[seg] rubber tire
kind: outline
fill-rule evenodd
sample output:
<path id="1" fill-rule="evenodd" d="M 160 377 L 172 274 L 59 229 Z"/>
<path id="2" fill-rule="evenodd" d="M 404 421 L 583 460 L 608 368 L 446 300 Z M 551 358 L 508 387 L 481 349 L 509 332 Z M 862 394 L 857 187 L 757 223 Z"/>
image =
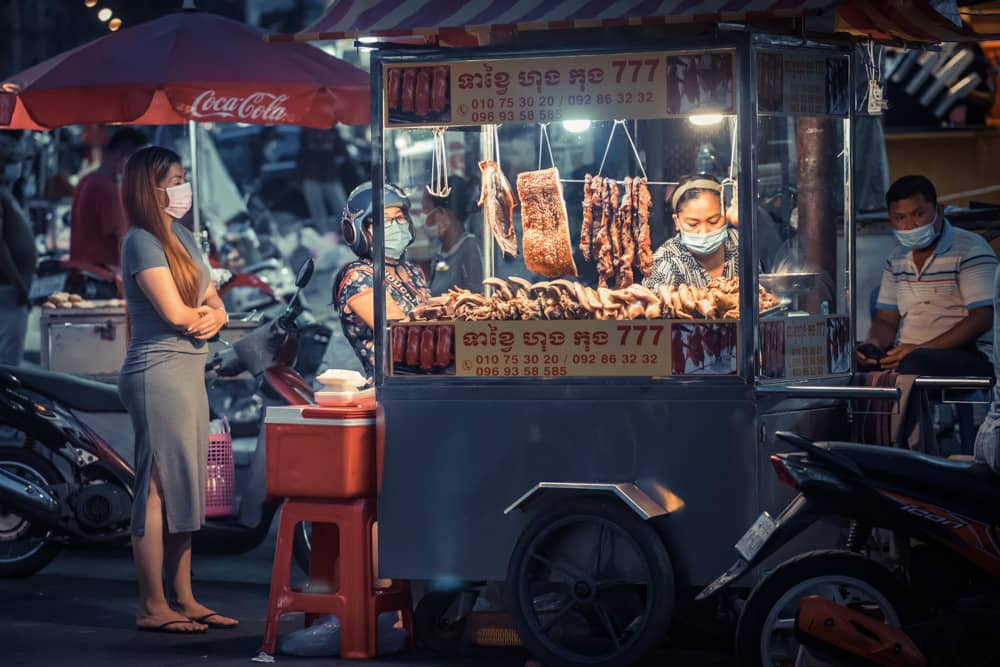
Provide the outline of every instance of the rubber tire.
<path id="1" fill-rule="evenodd" d="M 760 639 L 764 624 L 772 608 L 787 591 L 808 579 L 827 576 L 844 575 L 866 582 L 885 596 L 901 620 L 907 617 L 908 597 L 905 587 L 888 569 L 871 559 L 856 553 L 838 550 L 821 550 L 802 554 L 786 561 L 778 566 L 753 589 L 742 611 L 737 625 L 736 642 L 737 664 L 741 667 L 763 667 L 760 658 Z"/>
<path id="2" fill-rule="evenodd" d="M 675 600 L 674 575 L 669 555 L 661 538 L 650 525 L 616 499 L 611 498 L 594 497 L 561 500 L 536 516 L 527 526 L 516 544 L 509 562 L 506 584 L 509 613 L 525 648 L 539 661 L 547 667 L 625 667 L 636 663 L 653 650 L 662 640 L 669 626 Z M 609 520 L 629 534 L 643 553 L 652 578 L 653 609 L 645 630 L 627 651 L 615 658 L 601 662 L 592 661 L 582 662 L 569 661 L 549 651 L 545 644 L 533 634 L 527 620 L 523 614 L 517 577 L 520 566 L 536 536 L 557 520 L 578 515 L 599 517 Z"/>
<path id="3" fill-rule="evenodd" d="M 293 556 L 296 563 L 303 572 L 308 574 L 311 554 L 311 543 L 308 538 L 306 531 L 312 529 L 306 527 L 305 522 L 300 522 L 295 529 L 293 541 Z"/>
<path id="4" fill-rule="evenodd" d="M 6 563 L 0 562 L 0 578 L 28 577 L 47 566 L 58 554 L 63 549 L 59 543 L 45 542 L 38 551 L 26 558 L 12 563 Z M 51 484 L 57 484 L 65 481 L 60 473 L 46 460 L 36 453 L 21 446 L 16 447 L 0 447 L 0 466 L 7 461 L 16 462 L 30 468 L 37 474 Z"/>

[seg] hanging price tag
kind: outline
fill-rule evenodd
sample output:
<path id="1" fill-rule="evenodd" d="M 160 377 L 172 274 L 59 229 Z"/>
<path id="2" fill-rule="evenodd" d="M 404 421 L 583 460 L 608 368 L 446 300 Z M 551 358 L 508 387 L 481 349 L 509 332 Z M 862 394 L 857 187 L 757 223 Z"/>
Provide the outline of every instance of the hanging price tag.
<path id="1" fill-rule="evenodd" d="M 877 115 L 881 115 L 884 109 L 883 90 L 883 86 L 876 80 L 869 80 L 869 92 L 867 108 L 869 114 Z"/>

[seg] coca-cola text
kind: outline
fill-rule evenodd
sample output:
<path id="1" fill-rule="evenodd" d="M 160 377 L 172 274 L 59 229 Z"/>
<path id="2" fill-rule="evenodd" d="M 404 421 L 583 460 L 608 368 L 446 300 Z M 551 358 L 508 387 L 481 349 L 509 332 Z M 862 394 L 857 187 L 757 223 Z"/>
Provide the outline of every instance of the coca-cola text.
<path id="1" fill-rule="evenodd" d="M 288 99 L 288 95 L 277 95 L 265 92 L 257 92 L 244 96 L 217 96 L 215 90 L 207 90 L 199 95 L 192 104 L 191 112 L 192 118 L 203 119 L 220 118 L 243 122 L 253 121 L 269 123 L 278 123 L 283 121 L 287 111 L 284 104 Z"/>

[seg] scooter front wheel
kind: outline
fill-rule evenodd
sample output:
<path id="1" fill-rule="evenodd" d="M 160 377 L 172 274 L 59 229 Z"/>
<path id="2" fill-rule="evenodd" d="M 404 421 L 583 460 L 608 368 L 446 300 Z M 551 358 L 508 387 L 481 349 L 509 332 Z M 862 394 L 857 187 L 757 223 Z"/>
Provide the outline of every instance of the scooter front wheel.
<path id="1" fill-rule="evenodd" d="M 61 545 L 45 540 L 29 521 L 0 504 L 0 578 L 27 577 L 42 569 L 52 561 L 61 550 Z M 41 486 L 60 483 L 65 480 L 51 464 L 38 454 L 22 447 L 0 447 L 0 468 Z"/>
<path id="2" fill-rule="evenodd" d="M 900 627 L 906 605 L 906 591 L 902 584 L 882 565 L 864 556 L 846 551 L 825 550 L 806 553 L 782 563 L 753 589 L 741 613 L 736 636 L 738 663 L 741 667 L 767 667 L 795 663 L 799 648 L 795 627 L 800 601 L 807 596 L 818 595 L 844 606 L 869 615 L 875 619 L 894 627 Z"/>

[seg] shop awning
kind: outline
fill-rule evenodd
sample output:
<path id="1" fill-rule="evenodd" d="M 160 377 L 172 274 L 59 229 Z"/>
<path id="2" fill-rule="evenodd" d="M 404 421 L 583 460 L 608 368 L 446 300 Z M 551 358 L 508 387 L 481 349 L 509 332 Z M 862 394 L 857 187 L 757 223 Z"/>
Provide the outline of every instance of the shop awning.
<path id="1" fill-rule="evenodd" d="M 807 16 L 827 16 L 831 30 L 836 24 L 836 31 L 883 41 L 908 42 L 974 41 L 983 37 L 956 25 L 936 11 L 927 0 L 334 0 L 323 16 L 307 28 L 292 35 L 275 35 L 268 38 L 272 41 L 302 41 L 348 39 L 364 37 L 404 38 L 440 38 L 443 42 L 461 44 L 476 34 L 519 31 L 536 31 L 685 23 L 752 22 Z"/>
<path id="2" fill-rule="evenodd" d="M 700 22 L 745 21 L 761 18 L 791 18 L 808 14 L 818 14 L 837 6 L 836 0 L 334 0 L 325 14 L 310 26 L 295 35 L 271 36 L 271 40 L 326 40 L 365 37 L 453 36 L 457 33 L 479 33 L 593 28 Z"/>

